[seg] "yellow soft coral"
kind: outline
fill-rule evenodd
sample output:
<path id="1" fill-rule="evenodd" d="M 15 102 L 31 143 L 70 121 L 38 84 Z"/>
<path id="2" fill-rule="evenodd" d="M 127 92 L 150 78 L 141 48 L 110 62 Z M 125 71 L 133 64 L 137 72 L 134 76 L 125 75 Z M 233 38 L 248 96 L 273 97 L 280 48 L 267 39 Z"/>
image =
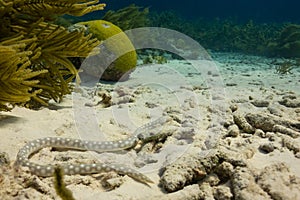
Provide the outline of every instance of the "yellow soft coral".
<path id="1" fill-rule="evenodd" d="M 24 106 L 30 108 L 37 108 L 43 105 L 47 106 L 50 99 L 60 102 L 63 96 L 70 93 L 73 88 L 71 83 L 75 77 L 79 77 L 76 69 L 69 59 L 71 57 L 85 57 L 98 53 L 99 48 L 95 48 L 101 43 L 95 38 L 91 39 L 92 34 L 86 35 L 80 30 L 71 32 L 67 29 L 58 25 L 54 24 L 53 19 L 64 14 L 80 16 L 93 11 L 102 10 L 106 4 L 99 4 L 97 0 L 0 0 L 0 111 L 9 111 L 15 106 Z"/>
<path id="2" fill-rule="evenodd" d="M 109 22 L 102 20 L 94 20 L 92 21 L 82 22 L 78 24 L 88 26 L 89 33 L 93 33 L 96 38 L 101 41 L 104 41 L 103 45 L 106 46 L 104 47 L 118 58 L 108 66 L 105 70 L 100 79 L 102 80 L 109 81 L 127 80 L 131 71 L 133 71 L 136 66 L 137 62 L 137 55 L 133 45 L 127 36 L 120 28 L 113 24 Z"/>

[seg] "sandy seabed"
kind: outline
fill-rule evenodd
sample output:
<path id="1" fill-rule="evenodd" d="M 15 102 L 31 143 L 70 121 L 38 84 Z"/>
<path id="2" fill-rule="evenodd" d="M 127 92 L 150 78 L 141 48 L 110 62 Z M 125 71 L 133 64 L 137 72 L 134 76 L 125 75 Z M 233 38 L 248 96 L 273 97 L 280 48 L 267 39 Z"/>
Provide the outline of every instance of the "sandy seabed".
<path id="1" fill-rule="evenodd" d="M 114 84 L 100 84 L 96 86 L 84 87 L 65 98 L 60 104 L 51 103 L 50 107 L 37 110 L 30 110 L 22 108 L 15 108 L 10 112 L 0 114 L 1 155 L 0 194 L 1 199 L 59 199 L 55 191 L 52 178 L 43 178 L 33 175 L 24 167 L 15 169 L 14 164 L 18 150 L 31 140 L 46 137 L 66 137 L 100 141 L 124 139 L 141 130 L 164 134 L 161 138 L 128 150 L 123 150 L 118 153 L 107 152 L 100 154 L 78 151 L 58 151 L 46 148 L 33 155 L 31 160 L 40 164 L 79 163 L 92 163 L 96 162 L 117 163 L 134 168 L 150 178 L 155 183 L 143 184 L 129 177 L 111 172 L 98 174 L 65 176 L 64 180 L 76 199 L 223 199 L 300 199 L 300 68 L 293 69 L 291 74 L 280 75 L 275 73 L 274 59 L 236 54 L 219 53 L 214 55 L 214 61 L 201 60 L 195 61 L 174 60 L 162 65 L 155 64 L 139 66 L 132 74 L 128 81 Z M 150 124 L 163 116 L 170 118 L 165 122 L 154 126 Z M 149 122 L 150 126 L 142 127 Z M 104 102 L 103 97 L 109 97 Z"/>

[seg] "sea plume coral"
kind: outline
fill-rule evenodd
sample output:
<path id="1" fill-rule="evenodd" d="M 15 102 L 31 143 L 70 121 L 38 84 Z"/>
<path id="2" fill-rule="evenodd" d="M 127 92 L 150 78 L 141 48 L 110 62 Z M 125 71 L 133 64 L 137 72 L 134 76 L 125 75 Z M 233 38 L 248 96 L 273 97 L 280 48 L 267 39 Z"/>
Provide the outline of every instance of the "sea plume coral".
<path id="1" fill-rule="evenodd" d="M 31 98 L 35 98 L 38 93 L 41 93 L 41 90 L 32 91 L 32 87 L 40 81 L 32 79 L 40 75 L 48 72 L 46 70 L 32 71 L 29 67 L 31 63 L 28 56 L 33 53 L 29 51 L 23 51 L 26 45 L 26 41 L 20 39 L 20 37 L 13 40 L 2 42 L 0 44 L 0 81 L 1 79 L 0 90 L 1 95 L 0 98 L 0 110 L 10 110 L 11 108 L 7 103 L 13 104 L 17 104 L 23 102 L 28 102 Z M 14 43 L 14 45 L 10 45 L 10 41 Z"/>
<path id="2" fill-rule="evenodd" d="M 119 27 L 124 31 L 136 28 L 148 26 L 149 25 L 149 21 L 148 17 L 149 13 L 149 8 L 144 8 L 134 5 L 136 4 L 131 4 L 131 5 L 116 11 L 108 10 L 102 18 L 102 20 L 108 21 L 114 24 Z"/>
<path id="3" fill-rule="evenodd" d="M 70 93 L 72 87 L 69 83 L 77 76 L 77 70 L 69 60 L 68 57 L 85 57 L 98 53 L 99 49 L 95 48 L 101 43 L 96 39 L 91 39 L 91 35 L 84 35 L 83 31 L 78 30 L 70 32 L 63 27 L 56 25 L 52 22 L 53 16 L 68 14 L 78 16 L 97 10 L 102 10 L 106 4 L 100 4 L 95 0 L 59 0 L 55 1 L 45 0 L 0 0 L 0 50 L 1 54 L 0 69 L 0 110 L 8 111 L 16 105 L 30 107 L 36 107 L 47 104 L 50 99 L 60 101 L 64 95 Z"/>

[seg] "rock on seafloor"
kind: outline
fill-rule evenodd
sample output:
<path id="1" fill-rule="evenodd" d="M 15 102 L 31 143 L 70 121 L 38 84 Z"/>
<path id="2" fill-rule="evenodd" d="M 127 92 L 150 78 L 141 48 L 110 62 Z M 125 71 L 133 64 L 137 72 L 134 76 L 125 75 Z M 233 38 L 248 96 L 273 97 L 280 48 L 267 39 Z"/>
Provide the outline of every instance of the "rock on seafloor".
<path id="1" fill-rule="evenodd" d="M 164 189 L 169 192 L 173 192 L 183 188 L 186 184 L 203 179 L 206 175 L 210 173 L 211 170 L 217 166 L 219 162 L 219 158 L 216 152 L 206 157 L 202 158 L 199 153 L 195 153 L 196 149 L 192 153 L 184 155 L 177 160 L 173 163 L 165 167 L 165 169 L 161 178 L 161 183 Z"/>

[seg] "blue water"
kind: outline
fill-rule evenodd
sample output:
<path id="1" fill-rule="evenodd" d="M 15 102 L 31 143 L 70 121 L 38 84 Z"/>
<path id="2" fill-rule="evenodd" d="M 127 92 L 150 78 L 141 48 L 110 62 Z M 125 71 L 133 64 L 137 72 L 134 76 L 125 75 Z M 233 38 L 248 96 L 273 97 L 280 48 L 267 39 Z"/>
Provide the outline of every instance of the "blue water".
<path id="1" fill-rule="evenodd" d="M 208 0 L 204 1 L 198 0 L 175 0 L 171 1 L 163 0 L 99 0 L 107 5 L 105 10 L 97 11 L 84 16 L 82 20 L 88 20 L 101 19 L 104 14 L 109 10 L 118 10 L 134 4 L 143 8 L 149 7 L 150 14 L 148 15 L 149 23 L 144 26 L 162 27 L 178 31 L 192 38 L 201 44 L 204 48 L 208 48 L 214 51 L 239 52 L 260 55 L 291 58 L 292 57 L 300 57 L 299 45 L 298 38 L 292 38 L 293 41 L 286 40 L 290 33 L 286 35 L 281 35 L 288 24 L 300 24 L 300 0 Z"/>
<path id="2" fill-rule="evenodd" d="M 103 0 L 101 1 L 107 4 L 106 10 L 112 9 L 117 10 L 133 3 L 140 6 L 150 7 L 150 11 L 158 11 L 173 10 L 187 19 L 193 19 L 202 18 L 206 19 L 220 18 L 222 19 L 230 17 L 238 18 L 241 21 L 245 21 L 252 20 L 263 23 L 274 22 L 291 22 L 295 23 L 300 22 L 300 0 L 208 0 L 204 1 L 200 0 L 172 0 L 174 1 L 166 0 L 147 0 L 143 1 L 139 0 Z"/>

